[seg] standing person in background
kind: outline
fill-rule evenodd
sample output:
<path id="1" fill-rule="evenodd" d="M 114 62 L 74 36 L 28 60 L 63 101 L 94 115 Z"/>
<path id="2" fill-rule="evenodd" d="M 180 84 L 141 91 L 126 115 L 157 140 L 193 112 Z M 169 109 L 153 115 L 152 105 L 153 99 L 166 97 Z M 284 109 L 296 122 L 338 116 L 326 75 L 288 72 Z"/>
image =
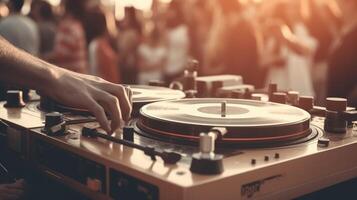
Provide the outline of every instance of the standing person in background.
<path id="1" fill-rule="evenodd" d="M 212 11 L 210 4 L 213 2 L 205 0 L 194 0 L 192 4 L 188 9 L 190 11 L 193 9 L 195 12 L 186 12 L 190 16 L 185 19 L 189 19 L 188 23 L 189 27 L 190 45 L 190 53 L 199 63 L 203 63 L 204 51 L 208 38 L 210 29 L 212 25 L 212 15 L 213 9 Z M 201 71 L 199 68 L 199 73 Z"/>
<path id="2" fill-rule="evenodd" d="M 122 81 L 126 84 L 133 84 L 137 83 L 137 71 L 138 73 L 137 64 L 137 50 L 139 45 L 141 41 L 142 33 L 142 27 L 141 23 L 138 18 L 137 13 L 134 7 L 126 7 L 125 10 L 125 17 L 123 21 L 123 29 L 120 34 L 119 48 L 122 55 L 122 58 L 120 64 L 121 74 L 125 74 Z"/>
<path id="3" fill-rule="evenodd" d="M 30 15 L 37 23 L 39 31 L 40 39 L 40 48 L 39 52 L 41 57 L 45 55 L 53 50 L 55 37 L 56 33 L 56 28 L 55 17 L 53 12 L 52 7 L 48 2 L 41 0 L 37 1 L 33 1 L 31 5 L 31 11 Z"/>
<path id="4" fill-rule="evenodd" d="M 11 12 L 9 16 L 4 18 L 0 22 L 0 35 L 2 36 L 12 44 L 17 47 L 31 54 L 36 56 L 39 52 L 40 40 L 38 28 L 35 22 L 31 18 L 24 16 L 21 12 L 23 6 L 25 2 L 24 0 L 11 0 L 8 2 L 8 6 Z"/>
<path id="5" fill-rule="evenodd" d="M 120 83 L 121 81 L 118 65 L 119 63 L 119 58 L 118 53 L 115 47 L 117 35 L 115 24 L 115 20 L 113 14 L 100 7 L 95 7 L 88 12 L 89 14 L 87 20 L 91 24 L 90 29 L 92 33 L 93 38 L 89 45 L 89 68 L 90 74 L 98 76 L 108 81 L 115 83 Z"/>
<path id="6" fill-rule="evenodd" d="M 356 54 L 357 50 L 357 5 L 357 0 L 336 0 L 341 10 L 343 23 L 341 31 L 338 39 L 332 46 L 331 52 L 329 56 L 328 63 L 327 90 L 327 96 L 341 97 L 348 98 L 348 102 L 350 106 L 357 107 L 357 82 L 356 78 L 357 70 L 357 58 Z"/>
<path id="7" fill-rule="evenodd" d="M 267 82 L 273 82 L 279 84 L 283 90 L 295 90 L 300 92 L 301 94 L 314 96 L 314 91 L 311 76 L 311 70 L 313 61 L 313 57 L 317 46 L 317 40 L 311 36 L 306 26 L 302 17 L 301 0 L 297 1 L 283 1 L 276 6 L 273 18 L 272 20 L 276 22 L 275 28 L 273 24 L 271 31 L 275 34 L 276 43 L 279 47 L 280 53 L 286 60 L 286 64 L 281 67 L 276 67 L 269 70 Z"/>
<path id="8" fill-rule="evenodd" d="M 185 23 L 181 5 L 179 0 L 174 0 L 170 3 L 167 14 L 166 28 L 167 28 L 165 37 L 166 41 L 167 49 L 167 59 L 164 67 L 165 79 L 168 83 L 172 81 L 178 77 L 181 76 L 185 68 L 188 57 L 190 42 L 189 43 L 188 27 Z"/>
<path id="9" fill-rule="evenodd" d="M 138 82 L 140 84 L 148 84 L 150 80 L 162 80 L 163 76 L 162 72 L 164 63 L 166 59 L 167 54 L 166 53 L 166 48 L 162 41 L 159 29 L 155 26 L 145 39 L 143 43 L 139 46 L 138 53 L 138 57 L 139 61 L 138 65 L 139 67 Z"/>
<path id="10" fill-rule="evenodd" d="M 87 54 L 86 39 L 85 32 L 83 26 L 83 22 L 85 14 L 86 4 L 87 0 L 65 0 L 64 3 L 65 13 L 63 17 L 60 21 L 57 29 L 57 33 L 55 39 L 54 47 L 53 51 L 43 57 L 48 61 L 52 63 L 75 72 L 83 73 L 87 73 Z"/>
<path id="11" fill-rule="evenodd" d="M 327 59 L 333 42 L 336 38 L 338 30 L 341 26 L 341 22 L 339 18 L 334 15 L 336 15 L 335 10 L 339 10 L 335 2 L 330 0 L 329 1 L 323 0 L 307 0 L 308 10 L 306 18 L 305 23 L 311 34 L 318 41 L 318 45 L 315 53 L 313 59 L 314 65 L 312 69 L 312 79 L 315 92 L 315 104 L 319 105 L 323 105 L 326 98 L 326 89 L 327 67 Z"/>
<path id="12" fill-rule="evenodd" d="M 204 68 L 203 72 L 208 75 L 217 74 L 224 74 L 222 73 L 241 75 L 244 79 L 244 83 L 251 84 L 258 88 L 262 87 L 264 80 L 264 74 L 260 66 L 260 52 L 261 54 L 260 34 L 254 26 L 252 22 L 248 20 L 244 17 L 244 6 L 239 1 L 233 0 L 227 0 L 223 1 L 216 1 L 219 9 L 216 9 L 213 24 L 208 41 L 207 48 L 206 48 Z"/>

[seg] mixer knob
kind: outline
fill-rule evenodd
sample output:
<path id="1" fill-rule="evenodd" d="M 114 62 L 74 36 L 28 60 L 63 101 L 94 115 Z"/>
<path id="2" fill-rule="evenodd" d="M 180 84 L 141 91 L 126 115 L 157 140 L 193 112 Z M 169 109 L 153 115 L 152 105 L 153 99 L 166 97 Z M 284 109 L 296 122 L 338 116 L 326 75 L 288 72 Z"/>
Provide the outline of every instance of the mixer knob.
<path id="1" fill-rule="evenodd" d="M 11 108 L 20 108 L 25 106 L 25 104 L 23 100 L 23 95 L 22 91 L 16 90 L 8 90 L 6 96 L 6 104 L 5 102 L 4 107 Z"/>
<path id="2" fill-rule="evenodd" d="M 52 113 L 47 113 L 45 117 L 45 123 L 44 132 L 49 135 L 62 135 L 65 133 L 66 127 L 63 114 L 62 114 L 58 112 L 50 112 Z"/>
<path id="3" fill-rule="evenodd" d="M 184 88 L 183 89 L 183 84 L 181 82 L 177 81 L 174 81 L 170 83 L 169 88 L 176 90 L 181 90 L 181 92 Z"/>
<path id="4" fill-rule="evenodd" d="M 273 92 L 272 98 L 269 100 L 272 102 L 284 104 L 286 104 L 287 100 L 287 95 L 284 93 L 279 92 L 275 92 L 274 94 Z"/>
<path id="5" fill-rule="evenodd" d="M 64 121 L 63 116 L 64 115 L 58 112 L 52 112 L 47 114 L 46 113 L 45 120 L 45 125 L 46 127 L 50 127 L 61 123 Z"/>
<path id="6" fill-rule="evenodd" d="M 213 81 L 212 84 L 211 92 L 214 97 L 217 97 L 217 93 L 219 89 L 223 87 L 224 85 L 223 81 Z"/>
<path id="7" fill-rule="evenodd" d="M 334 111 L 326 110 L 324 124 L 324 129 L 326 132 L 335 133 L 346 133 L 347 127 L 347 121 L 341 117 L 341 116 L 338 112 Z"/>
<path id="8" fill-rule="evenodd" d="M 211 134 L 208 134 L 202 133 L 201 132 L 199 141 L 200 149 L 200 153 L 205 154 L 203 155 L 208 155 L 214 152 L 215 146 L 215 135 Z"/>
<path id="9" fill-rule="evenodd" d="M 196 83 L 197 73 L 196 71 L 192 72 L 188 70 L 185 70 L 184 73 L 183 84 L 184 82 L 183 87 L 183 89 L 184 91 L 189 90 L 195 90 L 196 88 Z"/>
<path id="10" fill-rule="evenodd" d="M 252 93 L 249 89 L 245 89 L 244 98 L 247 99 L 251 99 L 252 97 Z"/>
<path id="11" fill-rule="evenodd" d="M 253 93 L 251 96 L 252 101 L 253 100 L 260 101 L 262 100 L 262 95 L 261 94 Z"/>
<path id="12" fill-rule="evenodd" d="M 202 98 L 206 97 L 210 97 L 211 95 L 210 93 L 208 84 L 204 81 L 201 81 L 197 80 L 196 83 L 197 93 L 197 97 Z"/>
<path id="13" fill-rule="evenodd" d="M 312 110 L 314 105 L 314 97 L 310 96 L 300 96 L 299 101 L 299 106 L 300 108 L 305 110 L 308 111 Z"/>
<path id="14" fill-rule="evenodd" d="M 269 102 L 270 100 L 271 102 L 270 98 L 271 99 L 273 95 L 273 93 L 277 92 L 277 88 L 278 88 L 277 84 L 273 83 L 270 83 L 268 87 Z"/>
<path id="15" fill-rule="evenodd" d="M 185 72 L 184 70 L 183 85 L 184 91 L 189 90 L 196 90 L 196 82 L 198 66 L 198 61 L 196 60 L 190 60 L 187 62 L 187 66 Z"/>
<path id="16" fill-rule="evenodd" d="M 326 110 L 339 112 L 346 111 L 347 105 L 347 99 L 343 98 L 328 97 L 330 98 L 326 98 Z"/>
<path id="17" fill-rule="evenodd" d="M 347 104 L 347 100 L 343 98 L 339 98 L 329 97 L 330 98 L 326 98 L 326 110 L 324 124 L 324 129 L 326 132 L 337 133 L 346 133 L 348 122 L 342 115 L 345 110 L 346 112 Z"/>
<path id="18" fill-rule="evenodd" d="M 288 101 L 291 105 L 296 106 L 298 105 L 299 99 L 299 92 L 295 91 L 289 91 L 288 94 Z"/>
<path id="19" fill-rule="evenodd" d="M 233 90 L 231 94 L 232 98 L 239 99 L 243 99 L 245 96 L 245 92 L 241 90 Z"/>
<path id="20" fill-rule="evenodd" d="M 195 90 L 186 90 L 185 93 L 185 97 L 188 98 L 195 98 L 197 94 L 197 91 Z"/>
<path id="21" fill-rule="evenodd" d="M 130 126 L 125 126 L 123 129 L 123 139 L 129 141 L 133 142 L 134 140 L 134 128 Z"/>

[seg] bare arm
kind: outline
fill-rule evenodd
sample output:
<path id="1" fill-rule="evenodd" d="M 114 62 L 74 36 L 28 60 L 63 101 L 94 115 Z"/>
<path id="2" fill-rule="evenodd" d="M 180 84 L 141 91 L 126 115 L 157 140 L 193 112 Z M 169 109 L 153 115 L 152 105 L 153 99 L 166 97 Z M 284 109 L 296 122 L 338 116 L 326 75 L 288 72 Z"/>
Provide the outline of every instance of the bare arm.
<path id="1" fill-rule="evenodd" d="M 6 82 L 39 90 L 44 94 L 70 106 L 87 109 L 94 114 L 104 130 L 110 133 L 120 126 L 122 119 L 126 120 L 130 117 L 131 107 L 126 91 L 124 87 L 120 85 L 108 82 L 100 78 L 73 72 L 57 67 L 30 55 L 14 47 L 5 40 L 0 37 L 0 80 Z M 104 112 L 107 112 L 112 120 L 111 125 Z"/>
<path id="2" fill-rule="evenodd" d="M 312 53 L 313 55 L 313 49 L 312 49 L 302 41 L 297 38 L 291 31 L 288 26 L 284 25 L 281 28 L 281 40 L 285 42 L 288 46 L 288 47 L 294 51 L 298 54 L 305 56 L 310 56 Z"/>

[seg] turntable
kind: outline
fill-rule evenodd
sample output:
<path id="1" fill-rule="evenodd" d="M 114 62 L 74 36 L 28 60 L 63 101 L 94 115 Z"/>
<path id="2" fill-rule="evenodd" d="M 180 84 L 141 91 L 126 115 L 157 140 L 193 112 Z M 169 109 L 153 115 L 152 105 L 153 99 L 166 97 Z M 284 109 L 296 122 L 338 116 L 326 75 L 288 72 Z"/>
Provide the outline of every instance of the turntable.
<path id="1" fill-rule="evenodd" d="M 141 116 L 136 124 L 138 133 L 157 139 L 166 139 L 172 142 L 181 142 L 183 143 L 198 142 L 200 133 L 204 132 L 208 132 L 216 127 L 226 129 L 225 134 L 218 137 L 216 143 L 221 146 L 236 145 L 240 147 L 244 146 L 267 145 L 282 145 L 290 141 L 315 137 L 317 133 L 314 127 L 310 129 L 310 114 L 302 109 L 286 105 L 268 102 L 237 99 L 202 98 L 200 99 L 187 99 L 172 101 L 159 102 L 150 104 L 143 107 L 140 112 Z M 301 143 L 306 140 L 300 140 Z"/>
<path id="2" fill-rule="evenodd" d="M 184 92 L 163 88 L 156 88 L 145 86 L 130 86 L 133 90 L 133 102 L 138 104 L 136 115 L 125 127 L 116 131 L 113 136 L 106 135 L 94 118 L 75 111 L 61 110 L 57 115 L 41 109 L 38 101 L 28 103 L 22 108 L 1 109 L 0 118 L 6 122 L 20 133 L 28 136 L 28 160 L 40 169 L 43 173 L 57 181 L 65 184 L 90 198 L 99 199 L 171 199 L 175 200 L 214 199 L 290 199 L 357 177 L 357 157 L 353 156 L 357 149 L 357 131 L 355 127 L 356 111 L 352 108 L 347 108 L 346 99 L 331 98 L 327 99 L 327 108 L 315 107 L 311 97 L 300 97 L 296 92 L 284 93 L 270 90 L 267 94 L 262 94 L 270 97 L 271 102 L 243 99 L 208 97 L 210 98 L 184 98 Z M 59 117 L 59 124 L 69 119 L 76 119 L 75 123 L 66 123 L 64 134 L 54 135 L 44 131 L 45 124 L 51 124 L 42 116 Z M 10 112 L 21 113 L 16 117 L 9 115 Z M 243 97 L 256 97 L 251 93 Z M 14 133 L 7 131 L 9 137 Z"/>

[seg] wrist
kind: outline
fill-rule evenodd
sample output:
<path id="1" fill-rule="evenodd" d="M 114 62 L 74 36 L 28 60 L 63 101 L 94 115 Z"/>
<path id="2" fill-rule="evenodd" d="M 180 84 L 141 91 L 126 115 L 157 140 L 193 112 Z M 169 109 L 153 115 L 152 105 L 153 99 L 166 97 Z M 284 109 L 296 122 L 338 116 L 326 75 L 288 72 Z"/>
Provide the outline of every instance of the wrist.
<path id="1" fill-rule="evenodd" d="M 46 94 L 44 95 L 52 96 L 52 94 L 58 87 L 60 78 L 62 77 L 64 72 L 63 71 L 62 69 L 53 65 L 46 63 L 46 67 L 44 67 L 41 71 L 40 77 L 39 79 L 40 81 L 38 89 L 40 92 Z"/>

